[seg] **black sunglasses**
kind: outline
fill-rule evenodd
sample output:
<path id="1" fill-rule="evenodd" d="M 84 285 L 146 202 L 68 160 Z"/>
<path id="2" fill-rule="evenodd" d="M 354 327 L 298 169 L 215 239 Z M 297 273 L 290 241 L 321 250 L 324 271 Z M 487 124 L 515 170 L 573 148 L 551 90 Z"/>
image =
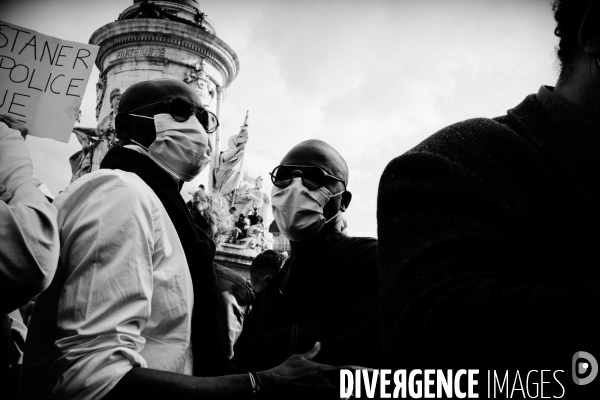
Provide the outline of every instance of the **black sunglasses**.
<path id="1" fill-rule="evenodd" d="M 219 121 L 215 114 L 184 99 L 180 98 L 173 98 L 171 99 L 145 105 L 141 107 L 131 110 L 124 114 L 151 119 L 154 119 L 151 117 L 134 114 L 130 113 L 152 105 L 163 103 L 167 105 L 168 112 L 175 121 L 180 122 L 185 122 L 194 114 L 207 133 L 212 133 L 216 131 L 219 126 Z"/>
<path id="2" fill-rule="evenodd" d="M 283 188 L 289 186 L 295 177 L 300 176 L 305 187 L 311 190 L 317 189 L 328 183 L 328 179 L 330 178 L 343 183 L 345 192 L 346 188 L 346 181 L 340 178 L 331 175 L 319 167 L 314 166 L 292 165 L 279 165 L 270 173 L 272 182 L 276 187 Z"/>

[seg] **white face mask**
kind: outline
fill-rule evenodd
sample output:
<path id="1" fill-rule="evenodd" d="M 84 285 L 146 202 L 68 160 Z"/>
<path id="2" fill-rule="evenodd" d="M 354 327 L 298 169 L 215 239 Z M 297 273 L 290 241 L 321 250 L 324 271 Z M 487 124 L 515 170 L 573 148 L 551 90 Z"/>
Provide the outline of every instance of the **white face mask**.
<path id="1" fill-rule="evenodd" d="M 191 116 L 186 122 L 176 122 L 170 114 L 158 114 L 153 117 L 157 135 L 156 139 L 147 150 L 149 157 L 172 174 L 182 180 L 188 182 L 197 177 L 210 161 L 210 139 L 204 129 L 195 116 Z"/>
<path id="2" fill-rule="evenodd" d="M 326 220 L 323 214 L 323 208 L 330 198 L 335 196 L 342 195 L 343 191 L 334 195 L 327 189 L 323 187 L 311 191 L 302 185 L 302 181 L 300 177 L 296 177 L 288 187 L 284 188 L 279 188 L 274 186 L 272 190 L 272 204 L 273 212 L 278 228 L 289 240 L 296 241 L 306 240 L 315 235 L 322 229 L 325 224 L 337 216 L 339 212 L 331 218 Z"/>

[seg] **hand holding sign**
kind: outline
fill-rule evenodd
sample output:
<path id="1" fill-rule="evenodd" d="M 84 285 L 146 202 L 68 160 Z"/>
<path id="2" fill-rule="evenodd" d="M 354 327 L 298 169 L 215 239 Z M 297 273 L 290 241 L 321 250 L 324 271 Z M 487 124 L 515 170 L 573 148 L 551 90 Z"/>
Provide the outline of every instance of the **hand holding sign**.
<path id="1" fill-rule="evenodd" d="M 7 114 L 22 122 L 33 136 L 49 138 L 65 142 L 69 140 L 81 102 L 98 50 L 97 46 L 62 40 L 11 24 L 0 21 L 0 114 Z"/>

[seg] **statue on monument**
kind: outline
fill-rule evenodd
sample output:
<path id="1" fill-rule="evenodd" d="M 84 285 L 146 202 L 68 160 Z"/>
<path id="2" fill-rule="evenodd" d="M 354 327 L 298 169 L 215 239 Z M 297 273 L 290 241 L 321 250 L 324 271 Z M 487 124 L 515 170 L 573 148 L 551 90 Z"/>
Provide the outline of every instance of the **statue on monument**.
<path id="1" fill-rule="evenodd" d="M 266 249 L 272 249 L 274 240 L 272 234 L 268 230 L 268 225 L 271 219 L 270 200 L 268 194 L 261 191 L 262 187 L 262 177 L 259 176 L 255 178 L 248 175 L 247 170 L 242 171 L 242 178 L 236 189 L 232 194 L 234 197 L 232 205 L 236 209 L 235 216 L 243 215 L 249 220 L 250 224 L 247 230 L 246 240 L 242 239 L 238 243 L 260 252 Z"/>
<path id="2" fill-rule="evenodd" d="M 230 137 L 228 141 L 229 150 L 222 152 L 219 156 L 219 164 L 214 170 L 214 190 L 226 197 L 230 201 L 243 176 L 242 169 L 246 144 L 248 140 L 248 122 L 249 112 L 247 112 L 245 120 L 239 133 Z"/>
<path id="3" fill-rule="evenodd" d="M 97 170 L 104 156 L 110 149 L 118 144 L 118 140 L 115 133 L 114 121 L 119 102 L 124 91 L 122 88 L 114 88 L 110 94 L 110 102 L 112 110 L 98 125 L 96 128 L 75 127 L 73 130 L 83 149 L 71 156 L 69 160 L 73 174 L 71 182 L 88 173 Z M 98 88 L 98 94 L 104 91 Z"/>
<path id="4" fill-rule="evenodd" d="M 256 252 L 260 252 L 273 246 L 273 237 L 266 228 L 272 217 L 270 207 L 270 199 L 267 193 L 262 192 L 262 176 L 251 177 L 246 170 L 242 170 L 245 154 L 245 150 L 248 140 L 249 133 L 248 124 L 249 112 L 247 112 L 244 122 L 238 134 L 230 137 L 228 141 L 228 149 L 219 155 L 219 163 L 214 170 L 214 191 L 220 193 L 227 201 L 230 206 L 236 210 L 234 214 L 235 219 L 242 214 L 252 222 L 242 239 L 237 235 L 232 235 L 226 243 L 229 247 L 236 245 Z"/>
<path id="5" fill-rule="evenodd" d="M 104 97 L 105 91 L 106 89 L 107 79 L 106 75 L 101 75 L 99 78 L 98 82 L 96 84 L 96 103 L 95 116 L 97 121 L 98 119 L 101 111 L 102 105 L 102 101 Z"/>
<path id="6" fill-rule="evenodd" d="M 194 71 L 185 73 L 184 82 L 194 89 L 200 97 L 202 104 L 205 108 L 209 107 L 213 100 L 216 94 L 216 90 L 214 85 L 209 78 L 204 69 L 206 64 L 205 58 L 200 61 L 197 61 L 194 67 Z"/>

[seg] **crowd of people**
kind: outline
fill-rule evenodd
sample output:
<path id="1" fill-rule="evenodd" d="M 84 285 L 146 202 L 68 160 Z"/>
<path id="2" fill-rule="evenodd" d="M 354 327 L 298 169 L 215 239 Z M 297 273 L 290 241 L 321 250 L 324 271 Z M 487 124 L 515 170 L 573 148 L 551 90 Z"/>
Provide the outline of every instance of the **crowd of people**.
<path id="1" fill-rule="evenodd" d="M 242 213 L 237 214 L 237 220 L 236 217 L 236 213 L 237 209 L 234 207 L 230 207 L 230 217 L 229 222 L 230 228 L 227 235 L 226 243 L 239 244 L 240 241 L 247 238 L 256 238 L 261 247 L 265 248 L 265 238 L 264 238 L 266 229 L 263 217 L 258 213 L 258 209 L 256 208 L 251 209 L 247 216 Z"/>
<path id="2" fill-rule="evenodd" d="M 26 128 L 8 115 L 0 116 L 0 389 L 1 398 L 43 399 L 198 398 L 339 398 L 340 370 L 486 367 L 568 369 L 574 353 L 583 350 L 600 356 L 600 268 L 600 187 L 597 176 L 600 145 L 600 0 L 556 0 L 554 4 L 560 73 L 555 87 L 543 86 L 501 117 L 471 119 L 446 127 L 389 163 L 381 178 L 377 198 L 378 239 L 346 236 L 344 214 L 351 202 L 348 164 L 334 148 L 320 140 L 307 140 L 292 147 L 271 172 L 273 213 L 280 232 L 291 241 L 289 258 L 270 249 L 256 256 L 250 268 L 251 281 L 214 262 L 217 237 L 231 234 L 230 211 L 222 198 L 201 188 L 187 205 L 180 194 L 181 185 L 197 176 L 212 158 L 210 134 L 217 122 L 202 108 L 197 94 L 181 81 L 163 79 L 133 83 L 120 96 L 112 121 L 118 144 L 108 151 L 97 171 L 82 175 L 50 201 L 40 190 L 25 143 Z M 246 216 L 240 215 L 234 228 L 247 235 Z"/>

